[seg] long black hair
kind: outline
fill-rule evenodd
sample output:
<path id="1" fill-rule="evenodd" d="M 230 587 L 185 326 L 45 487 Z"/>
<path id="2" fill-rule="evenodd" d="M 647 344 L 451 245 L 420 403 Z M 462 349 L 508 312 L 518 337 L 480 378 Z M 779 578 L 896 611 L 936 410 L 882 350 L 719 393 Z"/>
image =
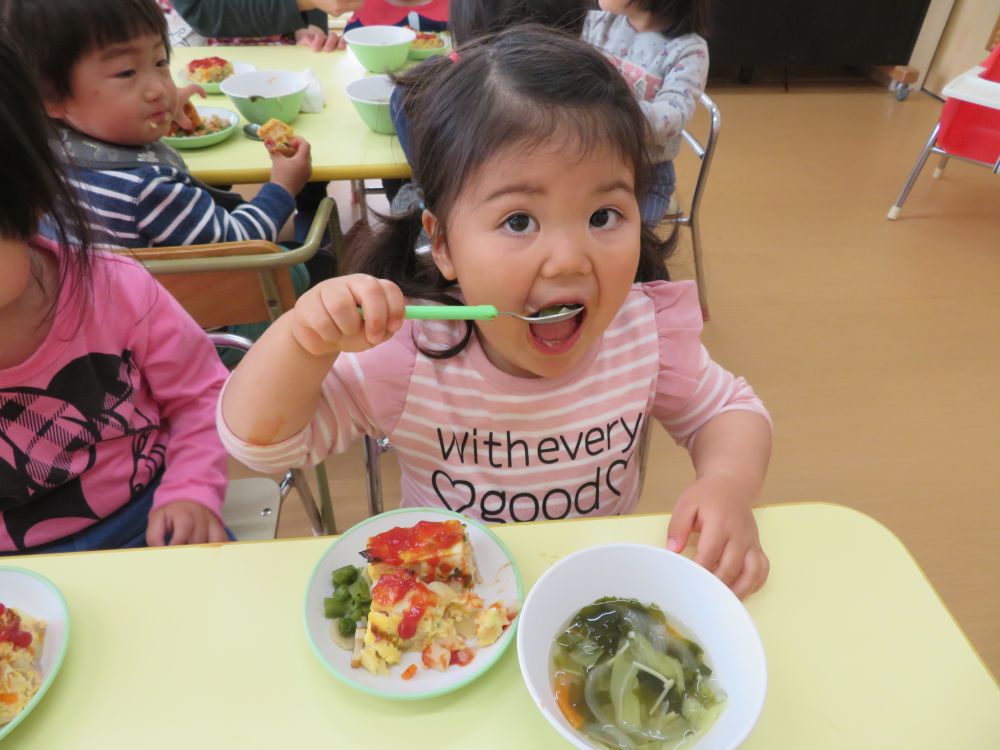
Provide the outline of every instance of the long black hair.
<path id="1" fill-rule="evenodd" d="M 516 143 L 528 150 L 549 140 L 556 132 L 581 153 L 608 146 L 634 167 L 637 200 L 645 197 L 649 163 L 646 119 L 623 77 L 597 49 L 573 37 L 535 25 L 524 25 L 477 40 L 458 49 L 456 61 L 447 56 L 419 66 L 397 80 L 406 89 L 403 106 L 412 130 L 414 178 L 423 191 L 423 206 L 436 216 L 438 230 L 446 235 L 449 217 L 464 182 L 493 156 Z M 446 279 L 429 258 L 413 252 L 422 228 L 422 206 L 408 213 L 384 218 L 368 247 L 353 253 L 352 270 L 394 281 L 408 297 L 458 304 L 448 290 L 456 282 Z M 643 226 L 636 282 L 667 279 L 664 261 L 673 247 L 673 239 L 663 242 Z M 473 331 L 470 323 L 462 341 L 437 356 L 452 356 L 463 349 Z"/>
<path id="2" fill-rule="evenodd" d="M 590 0 L 452 0 L 449 5 L 449 28 L 456 44 L 465 44 L 481 36 L 497 33 L 518 24 L 533 23 L 563 31 L 577 37 L 581 35 L 587 10 L 591 5 Z"/>
<path id="3" fill-rule="evenodd" d="M 63 247 L 72 246 L 72 262 L 60 262 L 59 289 L 71 284 L 75 292 L 89 293 L 92 268 L 91 237 L 87 216 L 71 186 L 67 183 L 58 160 L 52 149 L 53 133 L 32 74 L 24 65 L 23 55 L 3 34 L 0 38 L 0 120 L 0 209 L 0 236 L 30 243 L 38 231 L 43 216 L 50 225 L 53 233 Z M 54 295 L 52 310 L 59 295 Z"/>
<path id="4" fill-rule="evenodd" d="M 154 0 L 0 0 L 0 27 L 10 39 L 15 33 L 24 51 L 25 59 L 31 64 L 42 88 L 42 98 L 47 101 L 61 101 L 72 95 L 71 80 L 73 68 L 86 53 L 111 45 L 124 43 L 146 34 L 160 37 L 169 54 L 170 49 L 168 28 L 164 14 Z"/>

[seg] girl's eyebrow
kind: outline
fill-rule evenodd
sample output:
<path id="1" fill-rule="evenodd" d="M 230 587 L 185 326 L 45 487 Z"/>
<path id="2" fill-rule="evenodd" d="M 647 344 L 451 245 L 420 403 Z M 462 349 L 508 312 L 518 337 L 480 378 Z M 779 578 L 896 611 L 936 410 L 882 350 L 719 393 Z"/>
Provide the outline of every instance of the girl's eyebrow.
<path id="1" fill-rule="evenodd" d="M 106 47 L 101 50 L 101 60 L 106 61 L 132 54 L 141 54 L 147 49 L 140 41 L 131 41 L 112 45 Z M 154 46 L 157 49 L 164 46 L 162 41 L 157 40 Z"/>
<path id="2" fill-rule="evenodd" d="M 139 45 L 132 43 L 124 43 L 105 47 L 101 52 L 101 60 L 105 61 L 110 60 L 140 51 Z"/>
<path id="3" fill-rule="evenodd" d="M 501 187 L 488 195 L 483 202 L 487 203 L 510 194 L 517 194 L 534 195 L 544 193 L 545 187 L 522 183 L 518 183 Z M 634 192 L 634 186 L 624 180 L 613 180 L 599 185 L 594 190 L 594 194 L 605 194 L 621 190 L 630 193 Z"/>

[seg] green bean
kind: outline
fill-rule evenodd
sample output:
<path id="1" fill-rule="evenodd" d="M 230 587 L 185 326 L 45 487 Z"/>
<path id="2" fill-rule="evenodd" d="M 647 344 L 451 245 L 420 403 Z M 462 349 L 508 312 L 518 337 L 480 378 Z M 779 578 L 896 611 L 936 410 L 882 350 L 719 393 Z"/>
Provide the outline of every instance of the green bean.
<path id="1" fill-rule="evenodd" d="M 349 589 L 352 599 L 356 602 L 362 602 L 367 603 L 371 602 L 371 593 L 368 585 L 364 578 L 359 576 L 354 582 L 350 584 Z"/>
<path id="2" fill-rule="evenodd" d="M 332 597 L 324 598 L 324 614 L 327 619 L 333 619 L 338 617 L 342 617 L 347 610 L 348 606 L 347 602 L 339 601 Z"/>
<path id="3" fill-rule="evenodd" d="M 347 637 L 353 635 L 357 629 L 357 625 L 356 621 L 347 617 L 342 617 L 338 622 L 339 631 L 341 635 Z"/>
<path id="4" fill-rule="evenodd" d="M 335 587 L 352 584 L 358 577 L 358 569 L 352 565 L 345 565 L 332 572 L 332 583 Z"/>
<path id="5" fill-rule="evenodd" d="M 334 589 L 332 596 L 332 598 L 340 602 L 350 603 L 352 600 L 348 586 L 341 586 Z"/>

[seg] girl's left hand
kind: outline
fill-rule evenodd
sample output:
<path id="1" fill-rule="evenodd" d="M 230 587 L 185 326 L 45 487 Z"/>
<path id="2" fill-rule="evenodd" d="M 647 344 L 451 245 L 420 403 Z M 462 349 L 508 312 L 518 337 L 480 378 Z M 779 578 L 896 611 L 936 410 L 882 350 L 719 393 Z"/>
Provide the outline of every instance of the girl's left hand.
<path id="1" fill-rule="evenodd" d="M 215 515 L 204 506 L 194 501 L 180 500 L 171 502 L 152 511 L 149 516 L 146 540 L 148 547 L 174 545 L 225 542 L 228 538 L 223 525 Z"/>
<path id="2" fill-rule="evenodd" d="M 177 89 L 177 101 L 173 120 L 183 129 L 188 131 L 193 130 L 193 124 L 190 119 L 184 112 L 184 107 L 188 102 L 192 96 L 196 93 L 202 98 L 206 98 L 206 92 L 200 85 L 192 83 Z"/>
<path id="3" fill-rule="evenodd" d="M 749 501 L 734 487 L 723 478 L 707 476 L 698 479 L 681 494 L 674 509 L 668 528 L 668 549 L 678 553 L 684 550 L 693 531 L 699 533 L 694 561 L 712 572 L 742 599 L 760 588 L 767 578 L 770 565 L 760 543 L 758 530 Z"/>

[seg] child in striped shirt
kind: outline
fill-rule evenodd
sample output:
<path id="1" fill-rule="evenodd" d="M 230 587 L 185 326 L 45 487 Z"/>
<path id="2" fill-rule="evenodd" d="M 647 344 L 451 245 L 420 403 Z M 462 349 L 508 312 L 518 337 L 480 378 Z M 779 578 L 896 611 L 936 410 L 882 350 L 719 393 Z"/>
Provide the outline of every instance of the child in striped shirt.
<path id="1" fill-rule="evenodd" d="M 309 144 L 300 138 L 295 156 L 272 155 L 272 179 L 248 202 L 236 194 L 209 188 L 191 175 L 178 154 L 158 140 L 165 135 L 192 90 L 180 95 L 171 77 L 166 21 L 155 0 L 12 0 L 4 5 L 4 24 L 32 43 L 32 56 L 49 116 L 59 123 L 60 152 L 84 203 L 90 208 L 96 240 L 102 246 L 131 247 L 183 245 L 254 239 L 276 240 L 280 229 L 295 210 L 295 197 L 311 175 Z"/>
<path id="2" fill-rule="evenodd" d="M 652 417 L 691 453 L 697 478 L 678 498 L 667 533 L 669 548 L 680 552 L 692 531 L 700 531 L 695 559 L 743 596 L 761 586 L 769 571 L 751 508 L 760 491 L 769 458 L 771 431 L 767 411 L 746 382 L 714 363 L 699 340 L 702 322 L 694 283 L 666 281 L 664 248 L 639 219 L 647 159 L 643 113 L 621 76 L 604 56 L 581 40 L 535 27 L 517 27 L 462 47 L 456 61 L 444 57 L 409 72 L 405 105 L 413 127 L 414 175 L 424 190 L 424 206 L 388 220 L 372 247 L 360 255 L 360 273 L 321 282 L 268 330 L 230 377 L 220 402 L 219 431 L 232 455 L 259 470 L 321 461 L 362 433 L 391 439 L 401 468 L 402 505 L 447 508 L 492 523 L 629 513 L 638 505 L 642 435 Z M 489 306 L 530 316 L 553 307 L 579 310 L 569 321 L 545 324 L 505 316 L 473 324 L 403 320 L 405 300 Z M 432 238 L 429 255 L 412 252 L 421 228 Z"/>

